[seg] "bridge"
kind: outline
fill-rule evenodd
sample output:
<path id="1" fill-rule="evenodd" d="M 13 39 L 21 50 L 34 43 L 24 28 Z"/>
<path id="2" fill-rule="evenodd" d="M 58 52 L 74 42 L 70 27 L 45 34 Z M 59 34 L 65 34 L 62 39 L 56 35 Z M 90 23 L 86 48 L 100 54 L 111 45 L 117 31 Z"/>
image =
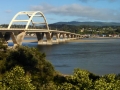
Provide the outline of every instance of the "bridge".
<path id="1" fill-rule="evenodd" d="M 51 45 L 53 44 L 53 39 L 54 39 L 53 37 L 57 38 L 54 41 L 54 42 L 58 43 L 60 42 L 64 42 L 68 40 L 71 40 L 78 39 L 82 36 L 79 34 L 64 31 L 54 30 L 50 30 L 46 19 L 44 15 L 41 11 L 20 11 L 22 12 L 18 12 L 13 18 L 9 24 L 7 28 L 1 27 L 0 30 L 0 38 L 4 38 L 6 42 L 11 38 L 13 42 L 13 46 L 15 47 L 19 45 L 23 45 L 22 44 L 24 38 L 27 33 L 35 33 L 36 35 L 36 37 L 38 41 L 38 45 L 42 45 L 46 44 L 47 45 Z M 26 23 L 24 28 L 15 28 L 11 26 L 15 23 L 19 23 L 20 22 Z M 45 29 L 37 29 L 36 30 L 35 25 L 42 25 L 40 26 L 44 25 L 45 27 Z M 17 17 L 22 16 L 23 18 L 24 19 L 20 19 Z M 35 28 L 29 28 L 29 25 L 31 25 Z"/>

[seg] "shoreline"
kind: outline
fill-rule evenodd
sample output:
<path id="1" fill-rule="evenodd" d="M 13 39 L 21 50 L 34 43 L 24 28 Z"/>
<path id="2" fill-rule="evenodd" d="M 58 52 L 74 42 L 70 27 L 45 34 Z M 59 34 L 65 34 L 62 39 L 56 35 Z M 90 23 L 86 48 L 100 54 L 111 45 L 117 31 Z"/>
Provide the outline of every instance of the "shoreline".
<path id="1" fill-rule="evenodd" d="M 35 39 L 31 40 L 23 40 L 23 42 L 28 42 L 32 43 L 33 42 L 37 42 L 37 40 L 33 40 Z M 7 41 L 10 42 L 12 42 L 12 40 Z"/>
<path id="2" fill-rule="evenodd" d="M 83 39 L 75 39 L 75 40 L 69 40 L 64 42 L 100 42 L 100 41 L 103 41 L 104 39 L 120 39 L 120 37 L 96 37 L 96 38 L 83 38 Z M 29 43 L 32 43 L 32 42 L 39 42 L 36 39 L 26 40 L 24 39 L 23 42 L 26 42 L 26 43 L 29 42 Z M 12 42 L 12 40 L 8 40 L 8 42 Z M 98 39 L 98 40 L 93 40 L 93 39 Z M 29 38 L 32 38 L 32 37 L 29 37 Z M 52 42 L 54 43 L 54 40 Z M 28 37 L 28 36 L 27 36 Z"/>

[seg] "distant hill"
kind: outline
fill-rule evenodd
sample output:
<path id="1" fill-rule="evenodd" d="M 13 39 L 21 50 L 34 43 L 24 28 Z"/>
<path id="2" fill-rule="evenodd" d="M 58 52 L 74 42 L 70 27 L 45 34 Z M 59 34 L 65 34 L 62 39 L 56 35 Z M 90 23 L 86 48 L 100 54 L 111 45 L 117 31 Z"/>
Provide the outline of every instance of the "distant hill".
<path id="1" fill-rule="evenodd" d="M 80 22 L 76 21 L 72 21 L 70 22 L 60 22 L 54 23 L 52 24 L 60 25 L 64 24 L 69 25 L 74 25 L 78 26 L 79 25 L 83 25 L 96 26 L 120 26 L 120 23 L 112 22 Z"/>

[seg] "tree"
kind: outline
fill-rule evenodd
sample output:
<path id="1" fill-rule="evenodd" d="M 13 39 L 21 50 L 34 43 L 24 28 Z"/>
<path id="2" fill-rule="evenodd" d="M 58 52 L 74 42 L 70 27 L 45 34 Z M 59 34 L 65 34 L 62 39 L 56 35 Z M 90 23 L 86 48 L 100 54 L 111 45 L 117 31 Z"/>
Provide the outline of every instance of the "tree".
<path id="1" fill-rule="evenodd" d="M 8 46 L 7 47 L 6 42 L 4 38 L 0 38 L 0 50 L 5 51 L 7 50 Z"/>
<path id="2" fill-rule="evenodd" d="M 4 45 L 4 41 L 6 41 L 4 39 L 0 39 L 0 76 L 3 71 L 3 68 L 5 68 L 5 64 L 4 66 L 6 59 L 7 55 L 8 57 L 9 50 L 7 50 L 8 46 L 6 45 Z"/>
<path id="3" fill-rule="evenodd" d="M 94 85 L 94 89 L 97 90 L 120 90 L 120 79 L 116 79 L 116 75 L 114 74 L 107 74 L 109 75 L 105 75 L 103 76 L 99 79 L 95 81 Z"/>
<path id="4" fill-rule="evenodd" d="M 2 81 L 3 85 L 2 90 L 36 90 L 35 85 L 34 87 L 31 83 L 31 79 L 29 75 L 25 75 L 25 72 L 23 68 L 19 66 L 15 66 L 13 69 L 8 72 L 6 72 L 4 76 Z"/>
<path id="5" fill-rule="evenodd" d="M 85 70 L 76 69 L 75 68 L 74 73 L 73 75 L 65 76 L 63 82 L 60 82 L 60 84 L 58 84 L 58 89 L 56 90 L 90 90 L 92 86 L 92 82 L 93 84 L 92 79 L 93 78 L 97 77 L 95 75 L 91 75 L 91 73 Z"/>
<path id="6" fill-rule="evenodd" d="M 32 83 L 36 86 L 37 90 L 39 90 L 39 88 L 48 83 L 53 80 L 55 73 L 54 67 L 53 67 L 51 63 L 46 60 L 45 57 L 46 57 L 44 53 L 40 53 L 40 51 L 39 51 L 35 48 L 30 48 L 22 46 L 18 47 L 17 49 L 13 50 L 11 50 L 5 61 L 5 64 L 4 65 L 5 67 L 2 67 L 2 71 L 5 71 L 2 73 L 4 73 L 17 65 L 18 65 L 24 68 L 25 72 L 26 73 L 30 73 L 31 75 Z"/>
<path id="7" fill-rule="evenodd" d="M 72 84 L 77 86 L 77 88 L 78 86 L 80 90 L 86 90 L 91 88 L 92 84 L 92 79 L 89 78 L 90 73 L 89 72 L 85 70 L 75 69 L 74 72 L 73 76 L 69 76 L 68 79 Z"/>

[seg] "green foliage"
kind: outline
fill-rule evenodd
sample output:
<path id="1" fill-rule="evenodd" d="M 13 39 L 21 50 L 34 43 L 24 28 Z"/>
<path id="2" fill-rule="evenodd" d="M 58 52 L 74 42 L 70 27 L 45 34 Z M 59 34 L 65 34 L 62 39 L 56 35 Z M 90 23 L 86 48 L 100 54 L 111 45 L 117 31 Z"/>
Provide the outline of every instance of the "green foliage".
<path id="1" fill-rule="evenodd" d="M 53 81 L 52 81 L 48 83 L 43 85 L 40 89 L 41 90 L 58 90 L 57 87 L 56 83 L 55 85 Z"/>
<path id="2" fill-rule="evenodd" d="M 57 90 L 80 90 L 78 86 L 77 88 L 77 86 L 70 83 L 65 83 L 61 84 L 61 85 L 57 87 Z"/>
<path id="3" fill-rule="evenodd" d="M 79 87 L 80 90 L 84 90 L 89 89 L 92 85 L 92 79 L 89 78 L 89 74 L 91 74 L 89 72 L 85 70 L 75 69 L 74 72 L 74 74 L 70 76 L 67 77 L 68 81 L 74 85 L 77 85 L 75 86 Z"/>
<path id="4" fill-rule="evenodd" d="M 11 70 L 8 72 L 6 72 L 3 78 L 3 89 L 6 90 L 36 90 L 35 86 L 32 85 L 31 82 L 30 76 L 26 75 L 25 74 L 25 73 L 22 67 L 17 66 L 15 67 Z"/>
<path id="5" fill-rule="evenodd" d="M 66 82 L 67 80 L 67 79 L 64 75 L 56 74 L 58 75 L 54 76 L 54 81 L 56 84 L 60 84 Z"/>
<path id="6" fill-rule="evenodd" d="M 120 79 L 116 79 L 116 75 L 114 74 L 110 74 L 103 76 L 98 80 L 95 81 L 94 85 L 94 89 L 97 90 L 120 90 Z"/>
<path id="7" fill-rule="evenodd" d="M 8 46 L 4 44 L 4 39 L 0 39 L 0 76 L 3 71 L 3 68 L 5 68 L 5 64 L 4 66 L 6 59 L 7 55 L 8 56 L 9 51 L 8 48 L 7 50 Z"/>
<path id="8" fill-rule="evenodd" d="M 120 90 L 120 80 L 119 75 L 117 76 L 114 74 L 110 74 L 102 76 L 97 76 L 93 74 L 88 71 L 84 70 L 76 69 L 75 68 L 74 73 L 73 75 L 65 76 L 64 75 L 64 80 L 62 76 L 56 77 L 58 78 L 59 85 L 58 83 L 55 85 L 58 85 L 57 90 Z M 63 80 L 61 82 L 59 79 L 62 77 Z"/>
<path id="9" fill-rule="evenodd" d="M 6 41 L 2 38 L 0 38 L 0 50 L 2 51 L 6 51 L 8 47 L 6 44 Z"/>
<path id="10" fill-rule="evenodd" d="M 45 59 L 45 55 L 44 53 L 40 53 L 40 51 L 39 51 L 35 48 L 30 48 L 22 46 L 18 47 L 17 49 L 13 50 L 11 50 L 4 63 L 4 66 L 6 67 L 2 67 L 2 71 L 5 71 L 2 73 L 4 73 L 17 65 L 18 65 L 24 68 L 24 69 L 26 73 L 30 73 L 31 75 L 32 82 L 37 88 L 39 90 L 38 88 L 42 86 L 44 84 L 48 83 L 53 80 L 54 75 L 55 71 L 54 68 L 50 62 L 49 62 Z"/>

